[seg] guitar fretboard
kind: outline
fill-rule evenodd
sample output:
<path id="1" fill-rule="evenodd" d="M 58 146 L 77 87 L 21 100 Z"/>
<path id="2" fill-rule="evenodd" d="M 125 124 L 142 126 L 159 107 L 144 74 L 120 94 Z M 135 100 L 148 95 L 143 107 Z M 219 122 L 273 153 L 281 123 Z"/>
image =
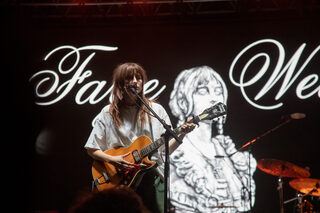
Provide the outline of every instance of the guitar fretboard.
<path id="1" fill-rule="evenodd" d="M 162 137 L 160 138 L 154 142 L 147 146 L 141 149 L 140 152 L 141 157 L 143 158 L 147 156 L 151 153 L 152 153 L 156 150 L 163 144 L 164 144 L 165 140 L 164 142 L 164 137 Z"/>

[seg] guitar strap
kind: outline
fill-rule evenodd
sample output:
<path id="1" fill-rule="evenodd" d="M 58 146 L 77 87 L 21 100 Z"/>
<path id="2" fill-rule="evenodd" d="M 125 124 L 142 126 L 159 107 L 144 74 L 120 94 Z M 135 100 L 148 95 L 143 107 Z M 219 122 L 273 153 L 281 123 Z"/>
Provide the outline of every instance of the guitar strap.
<path id="1" fill-rule="evenodd" d="M 152 142 L 154 142 L 154 137 L 152 125 L 151 120 L 153 118 L 149 118 L 147 115 L 149 121 L 149 125 L 150 131 Z"/>

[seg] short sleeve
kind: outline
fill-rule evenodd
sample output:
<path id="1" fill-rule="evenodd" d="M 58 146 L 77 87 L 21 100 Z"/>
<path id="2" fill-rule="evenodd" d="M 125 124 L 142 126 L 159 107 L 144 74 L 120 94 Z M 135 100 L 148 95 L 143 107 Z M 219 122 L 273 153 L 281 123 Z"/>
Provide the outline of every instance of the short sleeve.
<path id="1" fill-rule="evenodd" d="M 94 123 L 94 126 L 86 143 L 84 147 L 87 149 L 88 148 L 99 149 L 103 150 L 105 148 L 100 146 L 103 144 L 106 139 L 106 128 L 104 120 L 103 112 L 101 112 L 98 116 Z"/>

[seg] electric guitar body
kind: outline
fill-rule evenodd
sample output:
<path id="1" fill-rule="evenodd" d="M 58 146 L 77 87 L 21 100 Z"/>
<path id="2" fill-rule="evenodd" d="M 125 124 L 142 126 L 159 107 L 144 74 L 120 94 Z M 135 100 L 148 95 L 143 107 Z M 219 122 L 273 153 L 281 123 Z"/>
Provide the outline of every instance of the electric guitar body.
<path id="1" fill-rule="evenodd" d="M 149 160 L 148 156 L 141 158 L 140 154 L 141 150 L 146 147 L 152 143 L 151 139 L 146 136 L 140 136 L 128 147 L 107 150 L 105 153 L 114 156 L 125 155 L 123 154 L 131 153 L 123 158 L 125 160 L 134 164 L 134 168 L 126 170 L 120 170 L 110 163 L 98 161 L 94 161 L 92 168 L 92 173 L 93 179 L 99 184 L 95 184 L 99 191 L 107 189 L 112 188 L 119 185 L 124 185 L 136 188 L 139 184 L 142 178 L 146 171 L 156 166 L 156 162 Z"/>

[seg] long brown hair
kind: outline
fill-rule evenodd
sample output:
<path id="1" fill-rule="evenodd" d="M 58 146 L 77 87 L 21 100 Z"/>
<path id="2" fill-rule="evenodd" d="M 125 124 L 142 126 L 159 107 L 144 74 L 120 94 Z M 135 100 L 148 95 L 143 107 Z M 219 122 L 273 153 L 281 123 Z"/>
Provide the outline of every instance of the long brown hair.
<path id="1" fill-rule="evenodd" d="M 112 97 L 112 101 L 110 105 L 110 113 L 117 129 L 122 123 L 122 117 L 120 109 L 124 106 L 124 94 L 126 91 L 125 87 L 126 83 L 126 80 L 131 79 L 135 76 L 141 78 L 143 83 L 142 86 L 142 90 L 140 94 L 139 94 L 148 105 L 151 101 L 144 96 L 143 87 L 147 79 L 146 73 L 142 66 L 136 63 L 129 62 L 118 65 L 115 69 L 113 73 L 113 82 Z M 139 100 L 138 104 L 140 105 L 138 114 L 138 118 L 143 126 L 146 121 L 145 111 L 147 111 L 147 109 Z M 150 115 L 148 114 L 149 122 L 150 120 Z"/>

